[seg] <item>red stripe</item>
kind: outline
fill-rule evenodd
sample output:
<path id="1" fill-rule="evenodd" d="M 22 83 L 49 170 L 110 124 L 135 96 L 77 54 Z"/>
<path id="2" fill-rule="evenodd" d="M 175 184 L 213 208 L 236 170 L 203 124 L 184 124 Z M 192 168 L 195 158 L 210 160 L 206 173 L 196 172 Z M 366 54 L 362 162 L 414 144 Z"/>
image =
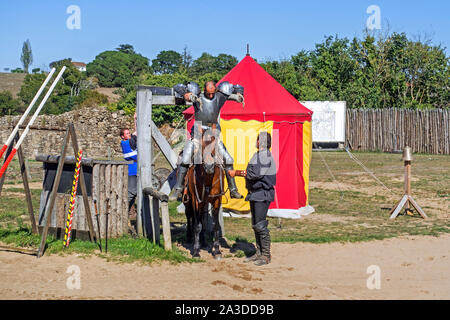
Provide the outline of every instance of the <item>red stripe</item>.
<path id="1" fill-rule="evenodd" d="M 14 148 L 9 156 L 3 165 L 0 170 L 0 178 L 2 177 L 8 166 L 12 160 L 17 151 L 18 150 Z"/>
<path id="2" fill-rule="evenodd" d="M 2 157 L 7 148 L 7 145 L 4 145 L 0 151 L 0 159 Z"/>

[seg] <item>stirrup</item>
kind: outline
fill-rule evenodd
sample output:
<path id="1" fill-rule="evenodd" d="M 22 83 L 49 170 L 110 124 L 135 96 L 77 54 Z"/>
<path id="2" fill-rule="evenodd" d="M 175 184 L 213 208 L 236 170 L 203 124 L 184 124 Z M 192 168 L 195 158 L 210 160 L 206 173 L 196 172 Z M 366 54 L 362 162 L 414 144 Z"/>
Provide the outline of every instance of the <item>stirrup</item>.
<path id="1" fill-rule="evenodd" d="M 244 197 L 235 189 L 231 190 L 230 191 L 230 197 L 236 199 L 241 199 Z"/>

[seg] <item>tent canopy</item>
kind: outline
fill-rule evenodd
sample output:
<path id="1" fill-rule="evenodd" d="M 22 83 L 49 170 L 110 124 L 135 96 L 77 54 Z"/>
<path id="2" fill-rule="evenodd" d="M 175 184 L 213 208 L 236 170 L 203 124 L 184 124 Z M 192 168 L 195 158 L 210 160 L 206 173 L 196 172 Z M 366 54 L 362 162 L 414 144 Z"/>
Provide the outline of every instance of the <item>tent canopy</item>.
<path id="1" fill-rule="evenodd" d="M 227 101 L 221 110 L 221 119 L 227 120 L 234 119 L 239 119 L 244 121 L 255 120 L 262 122 L 267 121 L 311 121 L 312 111 L 305 107 L 271 76 L 250 56 L 247 56 L 217 83 L 227 81 L 233 84 L 238 84 L 244 87 L 245 106 L 243 109 L 242 104 L 232 101 Z M 190 107 L 183 112 L 186 119 L 189 119 L 194 113 L 194 108 Z"/>

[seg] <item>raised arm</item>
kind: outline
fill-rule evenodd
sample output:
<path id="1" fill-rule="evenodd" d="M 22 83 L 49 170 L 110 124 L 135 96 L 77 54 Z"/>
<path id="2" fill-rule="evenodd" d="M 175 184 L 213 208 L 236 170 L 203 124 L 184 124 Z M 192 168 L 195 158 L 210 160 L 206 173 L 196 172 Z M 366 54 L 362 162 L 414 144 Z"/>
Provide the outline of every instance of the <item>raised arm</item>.
<path id="1" fill-rule="evenodd" d="M 178 84 L 173 87 L 176 94 L 176 96 L 183 97 L 186 101 L 193 102 L 197 102 L 198 100 L 198 96 L 200 93 L 200 88 L 198 84 L 194 82 L 190 82 L 186 85 L 182 84 Z"/>
<path id="2" fill-rule="evenodd" d="M 222 81 L 216 89 L 227 97 L 227 100 L 230 100 L 238 102 L 244 104 L 244 87 L 240 85 L 234 85 L 228 82 L 229 81 L 224 81 L 223 83 Z"/>

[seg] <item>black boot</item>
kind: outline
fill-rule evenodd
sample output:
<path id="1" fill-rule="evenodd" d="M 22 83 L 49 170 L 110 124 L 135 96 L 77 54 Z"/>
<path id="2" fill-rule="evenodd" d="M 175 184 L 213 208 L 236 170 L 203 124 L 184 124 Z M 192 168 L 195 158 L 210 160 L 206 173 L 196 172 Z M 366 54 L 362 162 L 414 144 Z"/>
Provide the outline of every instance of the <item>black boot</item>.
<path id="1" fill-rule="evenodd" d="M 225 167 L 225 171 L 231 198 L 240 199 L 244 197 L 239 193 L 235 182 L 235 178 L 230 176 L 228 172 L 229 170 L 233 170 L 233 166 L 231 165 L 232 166 L 227 166 Z"/>
<path id="2" fill-rule="evenodd" d="M 245 258 L 244 261 L 246 263 L 255 261 L 259 259 L 261 255 L 261 247 L 259 234 L 255 231 L 256 249 L 256 253 L 251 256 Z"/>
<path id="3" fill-rule="evenodd" d="M 185 177 L 187 173 L 188 169 L 188 167 L 181 165 L 178 166 L 177 175 L 177 179 L 174 189 L 176 193 L 177 199 L 177 201 L 182 201 L 183 191 L 184 187 L 184 183 Z"/>
<path id="4" fill-rule="evenodd" d="M 261 254 L 259 258 L 255 260 L 255 265 L 259 266 L 264 265 L 270 263 L 271 259 L 270 248 L 271 243 L 270 234 L 268 228 L 267 229 L 268 221 L 264 220 L 259 222 L 254 226 L 255 231 L 258 232 L 260 240 L 261 250 Z"/>

